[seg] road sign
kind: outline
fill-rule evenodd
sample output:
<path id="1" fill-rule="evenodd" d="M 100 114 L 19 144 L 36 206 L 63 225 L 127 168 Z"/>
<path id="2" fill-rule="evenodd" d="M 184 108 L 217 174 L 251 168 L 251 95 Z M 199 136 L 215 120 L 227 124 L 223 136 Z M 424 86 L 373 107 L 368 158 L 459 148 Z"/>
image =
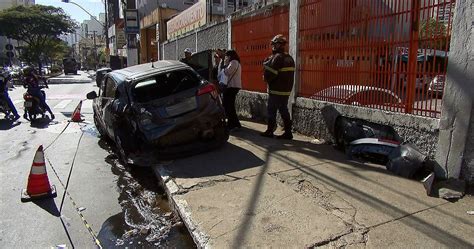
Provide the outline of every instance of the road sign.
<path id="1" fill-rule="evenodd" d="M 129 9 L 125 10 L 125 32 L 128 33 L 139 33 L 139 25 L 138 10 L 136 9 Z"/>
<path id="2" fill-rule="evenodd" d="M 6 44 L 5 47 L 6 50 L 13 50 L 13 45 L 9 44 Z"/>
<path id="3" fill-rule="evenodd" d="M 10 58 L 14 57 L 14 53 L 11 51 L 7 51 L 6 54 L 7 57 Z"/>

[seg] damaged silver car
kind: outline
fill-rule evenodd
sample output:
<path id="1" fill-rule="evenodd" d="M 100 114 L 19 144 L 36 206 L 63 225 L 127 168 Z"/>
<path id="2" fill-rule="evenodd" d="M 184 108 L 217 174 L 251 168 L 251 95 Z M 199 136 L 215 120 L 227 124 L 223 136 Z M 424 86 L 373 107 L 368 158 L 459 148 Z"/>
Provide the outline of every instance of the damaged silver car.
<path id="1" fill-rule="evenodd" d="M 229 135 L 225 127 L 225 115 L 220 97 L 214 85 L 208 82 L 189 66 L 177 61 L 157 61 L 157 62 L 138 65 L 110 72 L 105 77 L 98 93 L 94 92 L 87 94 L 87 99 L 93 99 L 94 121 L 100 134 L 113 140 L 116 144 L 120 159 L 128 164 L 147 165 L 155 158 L 166 159 L 188 156 L 221 146 L 228 140 Z"/>

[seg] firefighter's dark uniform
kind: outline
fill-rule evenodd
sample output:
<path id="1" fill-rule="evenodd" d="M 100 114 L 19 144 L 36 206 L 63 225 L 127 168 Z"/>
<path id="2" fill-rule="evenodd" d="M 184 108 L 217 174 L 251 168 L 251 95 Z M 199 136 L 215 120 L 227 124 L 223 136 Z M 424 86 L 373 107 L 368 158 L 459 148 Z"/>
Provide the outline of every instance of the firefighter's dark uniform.
<path id="1" fill-rule="evenodd" d="M 282 52 L 275 52 L 264 61 L 264 79 L 268 86 L 268 92 L 269 96 L 267 109 L 268 113 L 268 125 L 266 133 L 268 135 L 272 135 L 276 128 L 276 115 L 278 110 L 284 122 L 285 135 L 291 135 L 292 121 L 287 106 L 289 97 L 293 88 L 294 80 L 295 63 L 293 59 L 289 54 Z"/>

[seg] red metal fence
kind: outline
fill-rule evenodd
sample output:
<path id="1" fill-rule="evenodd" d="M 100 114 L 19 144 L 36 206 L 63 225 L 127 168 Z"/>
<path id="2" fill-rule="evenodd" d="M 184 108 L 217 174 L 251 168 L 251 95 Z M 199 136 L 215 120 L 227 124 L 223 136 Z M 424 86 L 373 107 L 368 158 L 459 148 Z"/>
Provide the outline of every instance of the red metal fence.
<path id="1" fill-rule="evenodd" d="M 288 38 L 289 28 L 289 19 L 288 6 L 280 6 L 269 10 L 263 11 L 258 14 L 240 19 L 232 20 L 232 47 L 238 52 L 241 59 L 242 69 L 242 83 L 244 89 L 253 91 L 266 92 L 266 85 L 263 81 L 263 68 L 262 64 L 264 59 L 269 56 L 271 52 L 270 41 L 276 34 L 285 34 Z"/>
<path id="2" fill-rule="evenodd" d="M 299 96 L 339 103 L 364 106 L 386 110 L 410 113 L 424 116 L 439 117 L 442 94 L 447 64 L 454 1 L 445 0 L 302 0 L 299 19 L 299 49 L 300 63 L 298 68 L 300 81 Z"/>

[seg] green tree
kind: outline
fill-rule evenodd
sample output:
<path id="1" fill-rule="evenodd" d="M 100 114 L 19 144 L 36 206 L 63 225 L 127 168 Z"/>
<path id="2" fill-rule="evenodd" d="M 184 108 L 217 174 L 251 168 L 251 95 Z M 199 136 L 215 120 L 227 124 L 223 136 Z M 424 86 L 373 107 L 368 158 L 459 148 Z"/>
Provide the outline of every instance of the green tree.
<path id="1" fill-rule="evenodd" d="M 61 61 L 63 58 L 71 53 L 71 49 L 66 42 L 59 39 L 52 39 L 48 41 L 47 42 L 46 50 L 43 52 L 50 62 L 55 61 Z"/>
<path id="2" fill-rule="evenodd" d="M 62 9 L 51 6 L 35 5 L 30 6 L 17 6 L 0 11 L 0 34 L 4 36 L 21 41 L 25 44 L 22 50 L 22 57 L 25 58 L 30 62 L 36 62 L 41 69 L 41 65 L 42 57 L 47 56 L 44 52 L 48 50 L 52 41 L 58 40 L 60 35 L 73 32 L 76 24 Z"/>
<path id="3" fill-rule="evenodd" d="M 420 24 L 419 34 L 420 46 L 421 48 L 444 49 L 446 46 L 449 40 L 447 36 L 448 33 L 447 26 L 433 18 L 422 21 Z"/>

